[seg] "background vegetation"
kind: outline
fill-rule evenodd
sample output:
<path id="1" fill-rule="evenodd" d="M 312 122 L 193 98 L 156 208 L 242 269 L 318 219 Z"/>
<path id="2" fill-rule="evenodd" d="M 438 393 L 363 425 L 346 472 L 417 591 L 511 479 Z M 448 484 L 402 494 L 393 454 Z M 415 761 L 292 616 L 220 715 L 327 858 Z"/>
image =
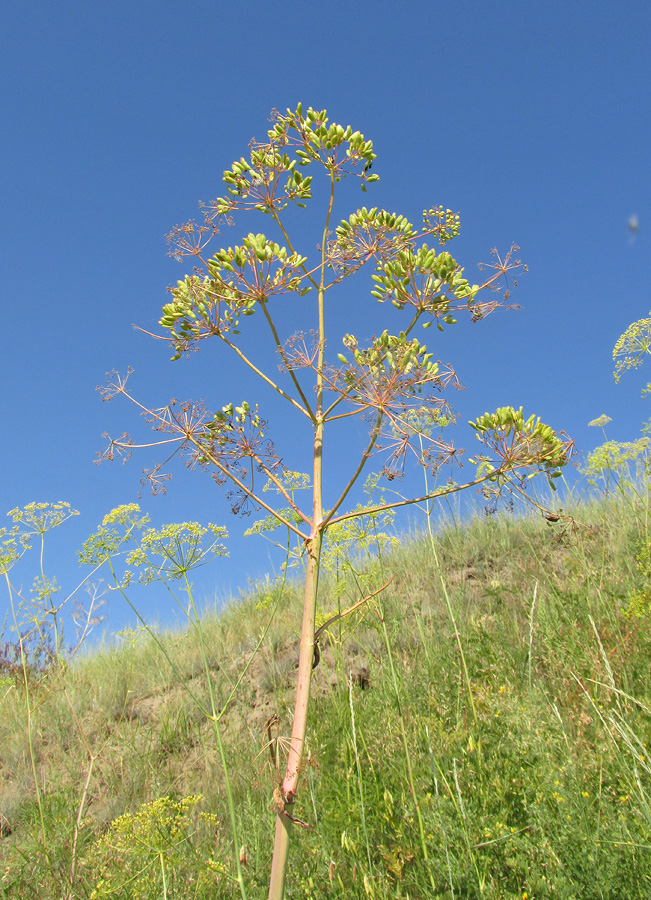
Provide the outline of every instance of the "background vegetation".
<path id="1" fill-rule="evenodd" d="M 631 460 L 601 450 L 588 461 L 587 476 L 600 490 L 556 524 L 538 517 L 480 516 L 462 525 L 452 520 L 439 534 L 392 539 L 385 522 L 368 523 L 353 545 L 346 534 L 331 542 L 319 604 L 319 623 L 370 586 L 392 583 L 359 611 L 337 622 L 322 636 L 302 789 L 292 814 L 305 825 L 295 829 L 294 876 L 286 892 L 289 897 L 468 898 L 647 898 L 651 881 L 650 676 L 648 492 L 645 481 L 626 477 Z M 12 662 L 6 645 L 0 698 L 1 856 L 0 896 L 7 898 L 114 897 L 231 897 L 236 891 L 235 850 L 250 897 L 264 897 L 275 812 L 271 796 L 284 760 L 283 724 L 289 720 L 301 614 L 299 593 L 290 579 L 259 585 L 219 615 L 204 615 L 182 633 L 127 632 L 69 664 L 48 657 Z M 214 724 L 202 710 L 222 707 L 245 672 L 219 726 L 237 823 L 238 845 L 234 849 L 226 794 Z M 644 462 L 645 442 L 633 453 Z"/>

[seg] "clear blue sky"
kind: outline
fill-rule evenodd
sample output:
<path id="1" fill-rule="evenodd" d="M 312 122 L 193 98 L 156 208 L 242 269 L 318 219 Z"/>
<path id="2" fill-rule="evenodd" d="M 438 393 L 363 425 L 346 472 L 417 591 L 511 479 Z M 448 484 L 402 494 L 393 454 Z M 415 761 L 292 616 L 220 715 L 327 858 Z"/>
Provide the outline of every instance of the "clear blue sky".
<path id="1" fill-rule="evenodd" d="M 583 455 L 601 439 L 587 421 L 607 412 L 610 439 L 633 440 L 651 411 L 639 393 L 650 372 L 629 374 L 618 387 L 612 379 L 611 347 L 625 327 L 651 309 L 648 279 L 651 232 L 651 4 L 636 2 L 368 2 L 164 2 L 62 3 L 12 4 L 3 14 L 0 61 L 2 276 L 1 368 L 4 422 L 0 444 L 0 508 L 3 512 L 34 500 L 67 500 L 82 513 L 53 535 L 45 566 L 69 590 L 77 577 L 75 551 L 112 507 L 137 500 L 141 468 L 159 456 L 136 455 L 127 465 L 92 463 L 106 432 L 138 431 L 138 421 L 125 403 L 103 404 L 95 389 L 107 370 L 134 367 L 133 388 L 144 401 L 159 407 L 171 397 L 204 397 L 213 409 L 240 398 L 245 383 L 250 401 L 259 398 L 230 360 L 207 342 L 199 355 L 171 364 L 167 347 L 132 329 L 132 322 L 154 330 L 168 285 L 184 275 L 183 267 L 166 257 L 165 235 L 171 226 L 197 215 L 197 203 L 222 194 L 221 172 L 244 153 L 251 137 L 265 138 L 270 109 L 313 105 L 374 140 L 380 179 L 365 196 L 353 190 L 338 211 L 341 217 L 364 203 L 404 213 L 417 224 L 423 208 L 441 204 L 461 213 L 462 237 L 450 247 L 474 278 L 474 264 L 516 241 L 529 268 L 514 298 L 524 307 L 520 312 L 499 311 L 482 323 L 425 333 L 436 357 L 453 363 L 467 391 L 452 398 L 463 422 L 499 405 L 522 406 L 573 437 Z M 197 574 L 198 598 L 226 597 L 280 564 L 261 539 L 241 537 L 250 521 L 233 518 L 221 493 L 204 475 L 180 472 L 164 495 L 140 500 L 156 525 L 190 518 L 229 526 L 231 557 Z M 367 338 L 380 329 L 378 308 L 363 283 L 330 313 L 334 329 Z M 145 615 L 168 622 L 172 612 L 162 594 L 153 592 L 142 600 Z M 281 419 L 278 446 L 291 468 L 300 468 L 302 457 Z M 264 230 L 268 222 L 244 217 L 223 238 L 232 245 L 246 232 Z M 119 599 L 110 599 L 108 627 L 114 631 L 132 619 Z M 633 242 L 626 224 L 633 213 L 639 217 L 640 231 Z M 468 428 L 459 426 L 455 444 L 472 447 Z M 338 478 L 337 450 L 328 447 L 330 472 Z M 30 564 L 15 571 L 17 580 L 30 581 Z M 269 419 L 275 408 L 260 391 Z"/>

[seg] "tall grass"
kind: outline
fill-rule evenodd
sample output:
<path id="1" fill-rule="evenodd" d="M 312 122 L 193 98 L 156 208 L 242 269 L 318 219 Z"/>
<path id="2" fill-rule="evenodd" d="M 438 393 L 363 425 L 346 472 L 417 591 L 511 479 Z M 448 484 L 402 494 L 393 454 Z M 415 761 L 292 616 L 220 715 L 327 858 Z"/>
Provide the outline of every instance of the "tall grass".
<path id="1" fill-rule="evenodd" d="M 564 531 L 538 517 L 480 517 L 411 539 L 348 567 L 331 567 L 320 597 L 321 620 L 393 577 L 390 587 L 324 634 L 314 685 L 303 786 L 291 813 L 300 820 L 289 897 L 320 898 L 647 898 L 651 892 L 651 670 L 651 619 L 639 605 L 631 612 L 630 598 L 645 588 L 647 576 L 636 560 L 648 539 L 646 493 L 621 490 L 570 508 L 575 523 Z M 58 682 L 65 690 L 47 690 L 47 676 L 35 674 L 28 683 L 6 677 L 0 688 L 0 898 L 65 897 L 74 859 L 74 898 L 227 898 L 238 894 L 238 866 L 248 898 L 265 897 L 275 816 L 272 797 L 282 765 L 298 644 L 301 598 L 289 582 L 273 618 L 279 587 L 269 582 L 217 615 L 203 617 L 188 630 L 152 635 L 141 629 L 70 664 Z M 26 689 L 30 691 L 31 738 L 25 720 Z M 229 772 L 231 805 L 223 773 Z"/>

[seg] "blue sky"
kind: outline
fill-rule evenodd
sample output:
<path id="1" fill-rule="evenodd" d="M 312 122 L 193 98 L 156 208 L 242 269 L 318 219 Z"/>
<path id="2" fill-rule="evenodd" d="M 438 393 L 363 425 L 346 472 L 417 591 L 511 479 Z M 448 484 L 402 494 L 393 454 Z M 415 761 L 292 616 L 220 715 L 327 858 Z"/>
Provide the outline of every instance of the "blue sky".
<path id="1" fill-rule="evenodd" d="M 167 256 L 164 236 L 173 225 L 197 216 L 197 203 L 222 194 L 221 172 L 246 152 L 251 137 L 265 138 L 270 109 L 312 105 L 373 139 L 379 180 L 366 195 L 347 189 L 337 210 L 340 218 L 364 203 L 403 213 L 418 225 L 423 208 L 440 204 L 461 213 L 462 235 L 450 248 L 474 279 L 474 265 L 516 242 L 529 269 L 514 298 L 524 309 L 498 312 L 483 322 L 425 333 L 435 357 L 453 363 L 467 390 L 451 398 L 462 422 L 500 405 L 522 406 L 573 438 L 584 455 L 602 436 L 586 424 L 604 412 L 611 417 L 608 438 L 632 440 L 651 413 L 639 394 L 650 373 L 632 373 L 617 387 L 612 377 L 611 347 L 628 324 L 649 312 L 648 268 L 651 227 L 651 62 L 651 6 L 643 3 L 326 2 L 318 3 L 117 2 L 111 4 L 34 2 L 5 11 L 0 45 L 2 145 L 2 347 L 0 355 L 5 423 L 0 448 L 0 508 L 3 512 L 35 500 L 67 500 L 82 514 L 51 535 L 45 569 L 69 590 L 78 576 L 74 553 L 112 507 L 137 500 L 141 467 L 161 457 L 136 454 L 127 465 L 92 462 L 104 445 L 102 433 L 138 432 L 138 419 L 125 403 L 103 404 L 95 388 L 108 370 L 135 368 L 130 384 L 143 401 L 158 407 L 172 397 L 204 397 L 213 409 L 239 399 L 261 400 L 289 466 L 298 469 L 305 458 L 289 419 L 226 358 L 208 343 L 192 358 L 171 364 L 167 347 L 130 327 L 155 328 L 169 286 L 186 271 Z M 280 564 L 260 538 L 241 538 L 251 521 L 235 519 L 221 493 L 205 476 L 180 471 L 163 496 L 140 498 L 155 524 L 192 519 L 228 525 L 231 557 L 196 573 L 198 599 L 224 598 Z M 351 331 L 368 340 L 385 320 L 363 279 L 330 312 L 334 335 Z M 172 622 L 169 601 L 153 587 L 140 601 L 146 617 Z M 269 224 L 244 216 L 222 237 L 226 245 Z M 112 597 L 106 609 L 110 631 L 133 620 L 121 600 Z M 339 449 L 325 448 L 331 478 L 343 478 Z M 34 555 L 15 570 L 16 581 L 30 582 Z M 470 431 L 460 424 L 454 444 L 472 447 Z M 633 213 L 639 217 L 640 231 L 632 240 L 626 224 Z"/>

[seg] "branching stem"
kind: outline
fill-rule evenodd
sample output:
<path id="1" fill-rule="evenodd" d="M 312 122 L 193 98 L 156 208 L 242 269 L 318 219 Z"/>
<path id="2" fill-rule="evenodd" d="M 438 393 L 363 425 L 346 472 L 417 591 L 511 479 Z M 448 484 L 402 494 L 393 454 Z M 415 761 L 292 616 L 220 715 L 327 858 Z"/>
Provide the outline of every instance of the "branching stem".
<path id="1" fill-rule="evenodd" d="M 262 303 L 262 309 L 273 336 L 276 347 L 303 403 L 303 408 L 287 395 L 282 392 L 284 396 L 298 408 L 314 422 L 315 418 L 310 405 L 293 370 L 289 365 L 284 348 L 281 343 L 271 316 L 267 308 L 267 303 Z"/>
<path id="2" fill-rule="evenodd" d="M 230 340 L 220 333 L 219 337 L 247 366 L 267 384 L 300 412 L 308 418 L 313 421 L 313 415 L 296 379 L 291 372 L 295 384 L 304 404 L 303 406 L 288 394 L 278 385 L 245 356 L 245 354 Z M 281 354 L 284 363 L 287 365 L 283 349 L 277 340 L 277 336 L 270 317 L 266 308 L 266 304 L 261 304 L 266 317 L 275 335 L 278 349 Z"/>
<path id="3" fill-rule="evenodd" d="M 377 417 L 375 425 L 372 431 L 370 440 L 365 450 L 355 471 L 336 502 L 325 518 L 323 524 L 325 528 L 333 519 L 334 515 L 342 504 L 357 480 L 370 456 L 378 437 L 384 413 L 380 412 Z"/>

